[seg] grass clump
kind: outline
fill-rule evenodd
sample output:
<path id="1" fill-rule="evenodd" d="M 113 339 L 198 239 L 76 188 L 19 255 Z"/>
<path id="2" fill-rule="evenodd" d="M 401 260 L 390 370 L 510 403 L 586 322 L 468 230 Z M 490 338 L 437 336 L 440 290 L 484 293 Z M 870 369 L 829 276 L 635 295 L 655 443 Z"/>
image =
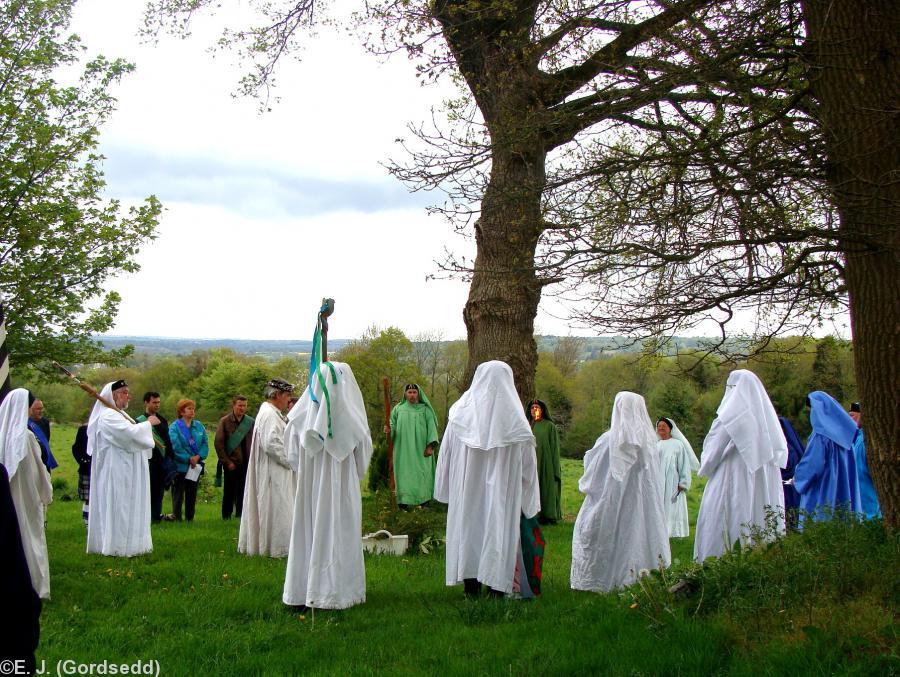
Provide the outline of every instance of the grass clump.
<path id="1" fill-rule="evenodd" d="M 720 558 L 655 572 L 630 589 L 633 607 L 646 617 L 652 626 L 660 627 L 693 619 L 719 627 L 732 641 L 737 652 L 750 659 L 763 651 L 775 674 L 779 673 L 775 666 L 796 668 L 798 655 L 823 674 L 894 674 L 900 671 L 898 632 L 896 612 L 900 594 L 900 535 L 887 535 L 880 520 L 860 521 L 850 514 L 836 514 L 828 521 L 807 523 L 804 531 L 775 538 L 769 543 L 749 548 L 738 548 Z"/>

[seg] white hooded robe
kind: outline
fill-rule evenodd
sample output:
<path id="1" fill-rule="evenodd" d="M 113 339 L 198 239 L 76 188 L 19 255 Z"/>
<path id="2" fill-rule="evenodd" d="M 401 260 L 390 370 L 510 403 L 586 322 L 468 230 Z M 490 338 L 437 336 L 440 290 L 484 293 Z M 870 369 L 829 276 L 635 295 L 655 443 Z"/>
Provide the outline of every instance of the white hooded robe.
<path id="1" fill-rule="evenodd" d="M 754 527 L 761 529 L 766 527 L 767 511 L 774 516 L 776 533 L 784 533 L 784 497 L 780 471 L 787 463 L 787 444 L 775 411 L 759 377 L 747 370 L 736 370 L 729 375 L 724 396 L 703 446 L 699 474 L 709 478 L 702 499 L 696 527 L 694 559 L 700 562 L 711 556 L 719 557 L 733 547 L 736 542 L 746 545 L 752 541 Z"/>
<path id="2" fill-rule="evenodd" d="M 337 362 L 320 364 L 320 374 L 327 385 L 328 399 L 324 396 L 319 378 L 314 380 L 312 389 L 318 402 L 312 400 L 309 387 L 290 412 L 286 435 L 288 461 L 298 470 L 299 485 L 293 508 L 293 521 L 282 602 L 288 605 L 330 609 L 346 608 L 364 602 L 366 597 L 365 570 L 362 548 L 360 483 L 366 472 L 373 449 L 362 396 L 349 365 Z M 329 402 L 332 432 L 329 436 Z"/>
<path id="3" fill-rule="evenodd" d="M 573 589 L 591 591 L 607 591 L 634 583 L 643 570 L 666 567 L 672 562 L 666 519 L 662 504 L 663 483 L 657 458 L 656 435 L 642 396 L 628 392 L 619 392 L 614 401 L 611 428 L 598 439 L 595 445 L 584 457 L 584 473 L 579 482 L 579 490 L 586 495 L 576 520 L 573 536 L 570 584 Z"/>
<path id="4" fill-rule="evenodd" d="M 25 555 L 33 587 L 41 598 L 46 599 L 50 597 L 48 552 L 45 531 L 45 509 L 52 501 L 53 492 L 49 473 L 41 460 L 41 449 L 36 437 L 27 427 L 28 407 L 28 390 L 16 389 L 10 392 L 0 406 L 0 461 L 8 470 L 11 495 L 15 506 Z"/>
<path id="5" fill-rule="evenodd" d="M 512 370 L 503 362 L 491 361 L 478 365 L 470 388 L 451 408 L 437 463 L 434 498 L 449 505 L 446 538 L 446 585 L 453 586 L 467 579 L 475 579 L 495 590 L 511 594 L 519 545 L 521 515 L 531 518 L 540 510 L 535 441 L 514 385 Z"/>
<path id="6" fill-rule="evenodd" d="M 91 468 L 90 513 L 88 524 L 87 553 L 130 557 L 152 551 L 149 466 L 147 462 L 151 457 L 154 443 L 150 421 L 135 424 L 126 420 L 118 410 L 110 409 L 98 401 L 95 405 L 88 423 L 88 453 L 92 458 Z M 108 383 L 100 394 L 108 400 L 112 399 L 112 383 Z"/>

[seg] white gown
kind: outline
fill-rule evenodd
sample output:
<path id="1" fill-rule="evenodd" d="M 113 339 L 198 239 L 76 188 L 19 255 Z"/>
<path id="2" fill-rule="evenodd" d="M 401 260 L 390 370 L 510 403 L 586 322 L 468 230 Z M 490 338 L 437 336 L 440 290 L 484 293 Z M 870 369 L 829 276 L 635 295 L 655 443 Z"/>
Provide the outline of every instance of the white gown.
<path id="1" fill-rule="evenodd" d="M 662 505 L 662 481 L 656 456 L 655 434 L 642 397 L 631 393 L 618 393 L 614 406 L 612 427 L 598 439 L 595 445 L 584 457 L 584 473 L 579 482 L 579 490 L 586 495 L 576 520 L 573 536 L 570 584 L 573 589 L 591 591 L 608 591 L 634 583 L 643 570 L 666 567 L 672 562 L 665 516 Z M 635 408 L 627 420 L 619 420 L 617 413 L 624 396 L 629 396 Z M 619 453 L 613 453 L 618 441 Z"/>
<path id="2" fill-rule="evenodd" d="M 263 402 L 255 420 L 246 480 L 242 514 L 239 531 L 238 552 L 249 555 L 260 555 L 278 558 L 287 555 L 290 543 L 292 509 L 297 486 L 297 475 L 288 462 L 284 446 L 285 419 L 279 410 L 268 402 Z"/>
<path id="3" fill-rule="evenodd" d="M 709 478 L 702 499 L 696 527 L 694 559 L 701 562 L 709 556 L 721 556 L 739 541 L 744 545 L 752 542 L 754 529 L 767 529 L 767 515 L 773 514 L 775 533 L 784 533 L 784 497 L 780 471 L 787 463 L 787 443 L 773 406 L 759 377 L 747 370 L 735 370 L 728 377 L 724 396 L 717 410 L 717 415 L 704 442 L 699 474 Z"/>
<path id="4" fill-rule="evenodd" d="M 667 440 L 658 440 L 657 445 L 661 473 L 663 481 L 663 505 L 667 523 L 669 537 L 689 537 L 689 521 L 687 505 L 687 492 L 691 484 L 691 468 L 689 452 L 681 441 L 673 437 Z M 672 498 L 676 496 L 676 492 L 679 485 L 684 487 L 685 491 L 679 493 L 673 502 Z"/>
<path id="5" fill-rule="evenodd" d="M 150 421 L 132 425 L 121 414 L 98 403 L 97 416 L 92 415 L 88 429 L 91 463 L 90 515 L 88 525 L 87 553 L 130 557 L 152 551 L 150 504 L 150 486 L 148 461 L 151 457 L 154 443 Z"/>
<path id="6" fill-rule="evenodd" d="M 776 465 L 766 464 L 751 473 L 734 443 L 720 421 L 716 418 L 704 442 L 699 474 L 709 478 L 703 496 L 696 526 L 694 558 L 701 562 L 709 556 L 719 557 L 740 541 L 742 546 L 750 544 L 753 528 L 765 528 L 767 507 L 781 515 L 776 524 L 777 533 L 784 533 L 784 500 L 780 471 Z"/>
<path id="7" fill-rule="evenodd" d="M 311 400 L 308 388 L 289 414 L 290 421 L 286 431 L 286 447 L 289 460 L 298 469 L 299 485 L 293 508 L 293 521 L 282 602 L 292 606 L 304 605 L 315 608 L 340 609 L 363 603 L 366 597 L 365 570 L 361 538 L 361 498 L 360 483 L 366 472 L 373 450 L 362 397 L 349 365 L 332 362 L 339 384 L 331 383 L 329 366 L 323 365 L 323 374 L 328 380 L 333 435 L 328 439 L 327 408 L 319 381 L 313 382 L 319 404 Z"/>
<path id="8" fill-rule="evenodd" d="M 453 586 L 467 579 L 475 579 L 495 590 L 511 594 L 519 545 L 521 515 L 531 518 L 541 509 L 534 438 L 515 390 L 511 370 L 505 363 L 494 361 L 479 365 L 470 388 L 451 409 L 437 462 L 434 498 L 449 505 L 446 536 L 446 585 Z"/>
<path id="9" fill-rule="evenodd" d="M 41 598 L 50 598 L 48 553 L 45 532 L 45 507 L 52 502 L 52 488 L 49 473 L 41 460 L 41 448 L 34 434 L 27 428 L 29 392 L 21 387 L 9 392 L 0 405 L 0 461 L 7 470 L 12 501 L 15 507 L 21 538 L 33 588 Z"/>
<path id="10" fill-rule="evenodd" d="M 46 599 L 50 598 L 49 566 L 48 553 L 45 532 L 45 508 L 52 502 L 53 492 L 49 473 L 41 460 L 40 445 L 32 432 L 26 431 L 27 454 L 20 461 L 15 473 L 10 479 L 10 488 L 13 501 L 15 505 L 24 549 L 33 587 L 41 598 Z"/>

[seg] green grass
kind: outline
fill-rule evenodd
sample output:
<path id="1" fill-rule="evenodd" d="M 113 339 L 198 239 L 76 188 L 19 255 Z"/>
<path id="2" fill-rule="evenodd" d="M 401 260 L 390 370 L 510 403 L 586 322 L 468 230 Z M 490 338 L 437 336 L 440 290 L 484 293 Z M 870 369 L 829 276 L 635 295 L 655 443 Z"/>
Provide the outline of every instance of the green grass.
<path id="1" fill-rule="evenodd" d="M 565 522 L 546 528 L 547 545 L 542 598 L 532 602 L 464 600 L 461 589 L 445 587 L 443 551 L 400 558 L 366 556 L 367 603 L 345 611 L 315 611 L 300 617 L 280 604 L 286 561 L 238 556 L 236 549 L 238 522 L 219 519 L 219 492 L 206 477 L 195 523 L 153 524 L 154 553 L 129 560 L 84 554 L 85 534 L 78 500 L 62 500 L 75 492 L 77 473 L 69 450 L 75 428 L 54 426 L 52 442 L 60 467 L 54 474 L 56 501 L 49 507 L 47 532 L 50 554 L 52 599 L 44 605 L 39 655 L 54 672 L 57 660 L 129 662 L 158 659 L 162 674 L 446 674 L 591 674 L 676 675 L 805 672 L 806 652 L 820 651 L 823 639 L 815 633 L 774 631 L 770 637 L 745 638 L 723 612 L 690 613 L 665 602 L 666 611 L 656 611 L 638 588 L 609 596 L 574 592 L 568 588 L 573 520 L 582 499 L 576 487 L 581 463 L 563 460 Z M 872 649 L 854 644 L 856 653 L 839 652 L 831 668 L 866 675 Z M 673 556 L 688 563 L 693 538 L 673 541 Z M 377 507 L 375 497 L 364 498 L 364 513 L 369 520 Z M 884 630 L 884 613 L 858 604 L 858 614 L 877 615 Z M 689 495 L 692 523 L 696 516 L 699 486 Z"/>

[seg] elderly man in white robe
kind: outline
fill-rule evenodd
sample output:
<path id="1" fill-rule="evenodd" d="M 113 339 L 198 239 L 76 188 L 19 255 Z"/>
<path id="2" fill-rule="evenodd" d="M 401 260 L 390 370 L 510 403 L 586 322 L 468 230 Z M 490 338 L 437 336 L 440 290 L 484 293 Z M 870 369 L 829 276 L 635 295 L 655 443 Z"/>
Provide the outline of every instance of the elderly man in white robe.
<path id="1" fill-rule="evenodd" d="M 88 439 L 87 454 L 92 457 L 91 470 L 91 512 L 88 524 L 87 552 L 113 556 L 131 557 L 152 551 L 149 467 L 147 461 L 151 458 L 154 445 L 152 426 L 160 423 L 156 416 L 151 416 L 144 422 L 134 423 L 123 414 L 130 399 L 129 387 L 123 379 L 105 385 L 99 395 L 116 407 L 112 408 L 97 400 L 89 418 L 87 431 Z"/>
<path id="2" fill-rule="evenodd" d="M 704 441 L 699 474 L 709 478 L 702 499 L 696 527 L 694 559 L 701 562 L 709 556 L 719 557 L 740 541 L 742 546 L 751 544 L 757 538 L 769 539 L 785 531 L 784 498 L 780 469 L 786 466 L 788 458 L 787 443 L 774 408 L 760 379 L 750 370 L 735 370 L 728 376 L 725 392 L 709 432 Z"/>
<path id="3" fill-rule="evenodd" d="M 666 519 L 663 506 L 663 482 L 657 456 L 657 438 L 643 397 L 632 392 L 619 392 L 614 401 L 610 429 L 598 438 L 594 447 L 585 454 L 583 475 L 579 481 L 579 490 L 586 495 L 576 520 L 573 536 L 570 584 L 576 590 L 605 592 L 634 583 L 641 574 L 655 568 L 665 568 L 672 562 Z"/>
<path id="4" fill-rule="evenodd" d="M 436 500 L 449 504 L 446 537 L 446 585 L 451 586 L 464 583 L 466 596 L 478 596 L 483 583 L 493 597 L 512 593 L 517 555 L 520 548 L 520 516 L 534 517 L 541 508 L 536 459 L 535 439 L 515 387 L 511 368 L 502 361 L 489 361 L 478 366 L 469 389 L 451 408 L 437 463 L 434 496 Z"/>
<path id="5" fill-rule="evenodd" d="M 280 558 L 288 554 L 291 535 L 292 511 L 297 485 L 297 476 L 286 455 L 284 440 L 286 421 L 285 414 L 294 389 L 293 385 L 280 379 L 271 379 L 266 383 L 265 394 L 266 400 L 261 405 L 255 420 L 245 486 L 244 500 L 239 532 L 238 549 L 242 554 Z"/>
<path id="6" fill-rule="evenodd" d="M 299 471 L 299 485 L 294 504 L 292 532 L 282 602 L 303 611 L 308 608 L 343 609 L 366 601 L 365 572 L 361 540 L 361 483 L 372 455 L 373 448 L 362 395 L 349 365 L 338 362 L 327 362 L 322 364 L 297 404 L 290 410 L 286 436 L 287 457 L 292 466 Z"/>
<path id="7" fill-rule="evenodd" d="M 35 436 L 27 427 L 29 404 L 29 391 L 20 388 L 11 391 L 0 405 L 0 463 L 6 467 L 9 476 L 11 496 L 16 510 L 23 547 L 33 587 L 41 598 L 46 599 L 50 597 L 48 552 L 45 534 L 45 509 L 52 501 L 52 487 L 49 474 L 41 459 L 41 448 Z"/>

